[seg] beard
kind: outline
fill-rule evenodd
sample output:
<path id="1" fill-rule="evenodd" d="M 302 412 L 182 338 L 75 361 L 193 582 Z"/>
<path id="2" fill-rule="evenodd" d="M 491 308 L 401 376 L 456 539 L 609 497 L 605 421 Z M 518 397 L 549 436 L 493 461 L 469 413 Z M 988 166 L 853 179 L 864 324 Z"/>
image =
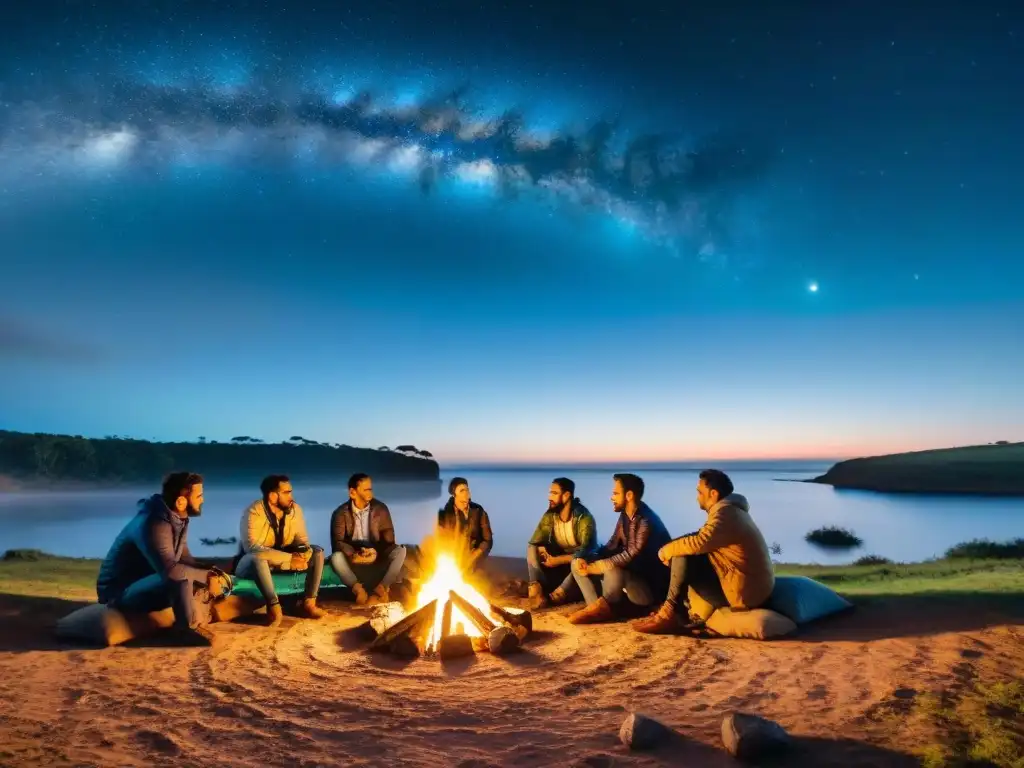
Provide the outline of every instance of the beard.
<path id="1" fill-rule="evenodd" d="M 197 508 L 189 504 L 186 510 L 186 513 L 189 518 L 201 516 L 202 512 L 202 503 Z"/>
<path id="2" fill-rule="evenodd" d="M 613 511 L 617 513 L 621 513 L 625 511 L 626 505 L 624 502 L 617 504 L 613 503 Z"/>

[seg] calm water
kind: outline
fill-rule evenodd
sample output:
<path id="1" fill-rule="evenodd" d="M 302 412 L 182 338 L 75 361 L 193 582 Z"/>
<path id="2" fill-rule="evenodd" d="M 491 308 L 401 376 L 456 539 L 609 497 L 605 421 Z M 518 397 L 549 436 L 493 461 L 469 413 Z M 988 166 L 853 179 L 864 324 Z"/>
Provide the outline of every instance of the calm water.
<path id="1" fill-rule="evenodd" d="M 907 561 L 939 556 L 950 545 L 976 537 L 1003 539 L 1020 536 L 1024 526 L 1024 499 L 1004 499 L 892 496 L 852 491 L 835 491 L 830 486 L 785 482 L 778 479 L 802 479 L 825 471 L 827 464 L 721 465 L 751 502 L 751 510 L 769 542 L 782 545 L 781 561 L 839 563 L 870 553 Z M 443 490 L 452 474 L 468 476 L 474 498 L 489 511 L 495 534 L 495 554 L 520 556 L 545 505 L 550 479 L 564 473 L 577 482 L 577 493 L 596 515 L 600 540 L 609 537 L 615 520 L 609 500 L 612 470 L 454 469 L 444 471 L 442 483 L 375 483 L 376 494 L 390 505 L 401 541 L 417 542 L 430 532 L 439 506 L 448 496 Z M 134 511 L 134 501 L 153 492 L 152 487 L 65 493 L 0 494 L 0 549 L 36 548 L 63 555 L 101 557 L 124 522 Z M 697 530 L 705 517 L 693 500 L 698 468 L 635 469 L 647 482 L 646 501 L 662 516 L 674 536 Z M 237 536 L 241 512 L 259 495 L 250 488 L 206 486 L 204 514 L 194 521 L 190 537 L 195 554 L 227 555 L 234 547 L 203 547 L 198 539 Z M 305 509 L 313 540 L 328 546 L 329 513 L 348 496 L 344 485 L 296 485 L 296 498 Z M 862 548 L 843 554 L 830 554 L 803 542 L 805 532 L 830 523 L 852 529 L 866 542 Z"/>

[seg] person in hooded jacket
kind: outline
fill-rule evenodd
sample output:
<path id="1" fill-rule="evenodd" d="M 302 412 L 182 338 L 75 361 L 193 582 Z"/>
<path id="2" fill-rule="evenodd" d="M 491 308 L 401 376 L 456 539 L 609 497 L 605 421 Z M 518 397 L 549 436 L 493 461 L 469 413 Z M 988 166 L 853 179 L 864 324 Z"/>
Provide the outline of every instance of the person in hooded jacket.
<path id="1" fill-rule="evenodd" d="M 127 613 L 147 613 L 172 607 L 175 621 L 172 633 L 182 644 L 208 645 L 211 637 L 204 626 L 212 621 L 210 606 L 213 600 L 231 589 L 231 578 L 218 569 L 206 567 L 190 554 L 187 539 L 190 519 L 201 514 L 203 499 L 203 477 L 192 472 L 177 472 L 166 476 L 160 493 L 140 501 L 137 513 L 120 532 L 101 564 L 97 582 L 97 602 Z"/>
<path id="2" fill-rule="evenodd" d="M 775 578 L 769 549 L 763 535 L 749 514 L 749 505 L 745 497 L 735 493 L 732 480 L 721 470 L 708 469 L 700 473 L 697 488 L 697 503 L 707 514 L 707 520 L 699 531 L 673 540 L 661 547 L 658 553 L 660 561 L 670 568 L 669 590 L 665 601 L 656 612 L 633 623 L 634 629 L 642 633 L 667 634 L 683 632 L 701 625 L 701 621 L 690 621 L 687 600 L 689 587 L 715 608 L 729 607 L 733 610 L 748 610 L 760 607 L 769 599 L 774 588 Z"/>
<path id="3" fill-rule="evenodd" d="M 574 558 L 592 556 L 597 551 L 597 533 L 595 518 L 575 495 L 575 484 L 570 478 L 560 477 L 552 481 L 549 491 L 549 507 L 540 520 L 527 548 L 527 561 L 530 581 L 528 586 L 531 608 L 535 610 L 567 603 L 582 597 L 571 569 L 571 563 Z"/>

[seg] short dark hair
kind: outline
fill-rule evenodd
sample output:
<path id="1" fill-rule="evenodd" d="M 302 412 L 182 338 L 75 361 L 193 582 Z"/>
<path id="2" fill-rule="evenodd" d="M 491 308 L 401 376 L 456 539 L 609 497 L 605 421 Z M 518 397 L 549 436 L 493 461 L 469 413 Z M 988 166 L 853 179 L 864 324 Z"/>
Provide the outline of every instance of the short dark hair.
<path id="1" fill-rule="evenodd" d="M 728 475 L 721 470 L 713 469 L 707 469 L 699 472 L 699 480 L 703 481 L 709 490 L 717 491 L 721 500 L 733 493 L 734 489 L 734 485 Z"/>
<path id="2" fill-rule="evenodd" d="M 169 506 L 173 506 L 181 496 L 190 496 L 193 486 L 203 484 L 203 477 L 196 473 L 184 471 L 168 474 L 164 479 L 161 491 L 162 498 Z"/>
<path id="3" fill-rule="evenodd" d="M 575 483 L 571 479 L 564 477 L 557 477 L 552 482 L 553 484 L 558 485 L 563 493 L 568 493 L 572 496 L 575 496 Z"/>
<path id="4" fill-rule="evenodd" d="M 362 481 L 371 478 L 367 473 L 353 473 L 348 480 L 348 489 L 353 490 L 358 489 L 359 485 Z"/>
<path id="5" fill-rule="evenodd" d="M 632 491 L 634 495 L 634 500 L 638 502 L 642 499 L 645 487 L 644 481 L 638 475 L 631 473 L 618 473 L 613 475 L 613 479 L 621 485 L 624 494 Z"/>
<path id="6" fill-rule="evenodd" d="M 278 491 L 281 484 L 290 482 L 289 476 L 281 474 L 275 474 L 267 476 L 263 479 L 260 485 L 261 492 L 264 498 L 268 498 L 270 493 Z"/>
<path id="7" fill-rule="evenodd" d="M 453 477 L 450 481 L 448 485 L 448 492 L 450 496 L 454 496 L 454 492 L 458 486 L 464 484 L 468 486 L 468 480 L 462 477 Z"/>

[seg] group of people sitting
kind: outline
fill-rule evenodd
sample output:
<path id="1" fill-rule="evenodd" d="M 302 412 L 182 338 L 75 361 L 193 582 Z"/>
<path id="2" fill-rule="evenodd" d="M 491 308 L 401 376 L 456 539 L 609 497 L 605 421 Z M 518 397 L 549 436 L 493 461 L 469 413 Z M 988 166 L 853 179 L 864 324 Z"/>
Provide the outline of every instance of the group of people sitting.
<path id="1" fill-rule="evenodd" d="M 392 587 L 404 577 L 408 550 L 397 542 L 389 507 L 374 496 L 372 478 L 362 472 L 349 477 L 348 499 L 333 511 L 330 523 L 331 556 L 311 542 L 301 506 L 295 502 L 293 486 L 286 475 L 272 475 L 261 481 L 261 496 L 241 514 L 239 554 L 225 568 L 193 557 L 188 546 L 188 522 L 203 511 L 203 477 L 191 472 L 177 472 L 166 477 L 161 492 L 139 502 L 139 511 L 120 533 L 102 563 L 97 583 L 98 601 L 128 613 L 173 609 L 175 620 L 172 636 L 185 644 L 206 644 L 215 601 L 232 590 L 234 578 L 254 580 L 266 605 L 266 624 L 276 626 L 284 619 L 273 577 L 278 572 L 304 573 L 304 591 L 297 610 L 300 616 L 318 620 L 325 612 L 316 604 L 325 565 L 329 564 L 360 606 L 390 601 Z M 613 534 L 604 546 L 598 546 L 596 519 L 575 495 L 575 485 L 569 478 L 556 478 L 551 484 L 547 508 L 528 544 L 529 598 L 534 610 L 584 600 L 586 606 L 569 616 L 575 625 L 609 621 L 637 610 L 657 610 L 632 624 L 639 632 L 682 633 L 699 625 L 689 619 L 686 600 L 690 587 L 714 607 L 755 608 L 767 601 L 775 582 L 768 547 L 750 516 L 745 498 L 733 492 L 732 481 L 718 469 L 701 472 L 696 499 L 708 516 L 701 530 L 673 540 L 658 515 L 643 502 L 644 481 L 635 474 L 615 474 L 611 501 L 618 518 Z M 468 480 L 457 476 L 448 483 L 449 499 L 438 513 L 437 530 L 458 543 L 466 554 L 463 565 L 468 572 L 480 568 L 494 545 L 488 512 L 472 500 Z"/>

